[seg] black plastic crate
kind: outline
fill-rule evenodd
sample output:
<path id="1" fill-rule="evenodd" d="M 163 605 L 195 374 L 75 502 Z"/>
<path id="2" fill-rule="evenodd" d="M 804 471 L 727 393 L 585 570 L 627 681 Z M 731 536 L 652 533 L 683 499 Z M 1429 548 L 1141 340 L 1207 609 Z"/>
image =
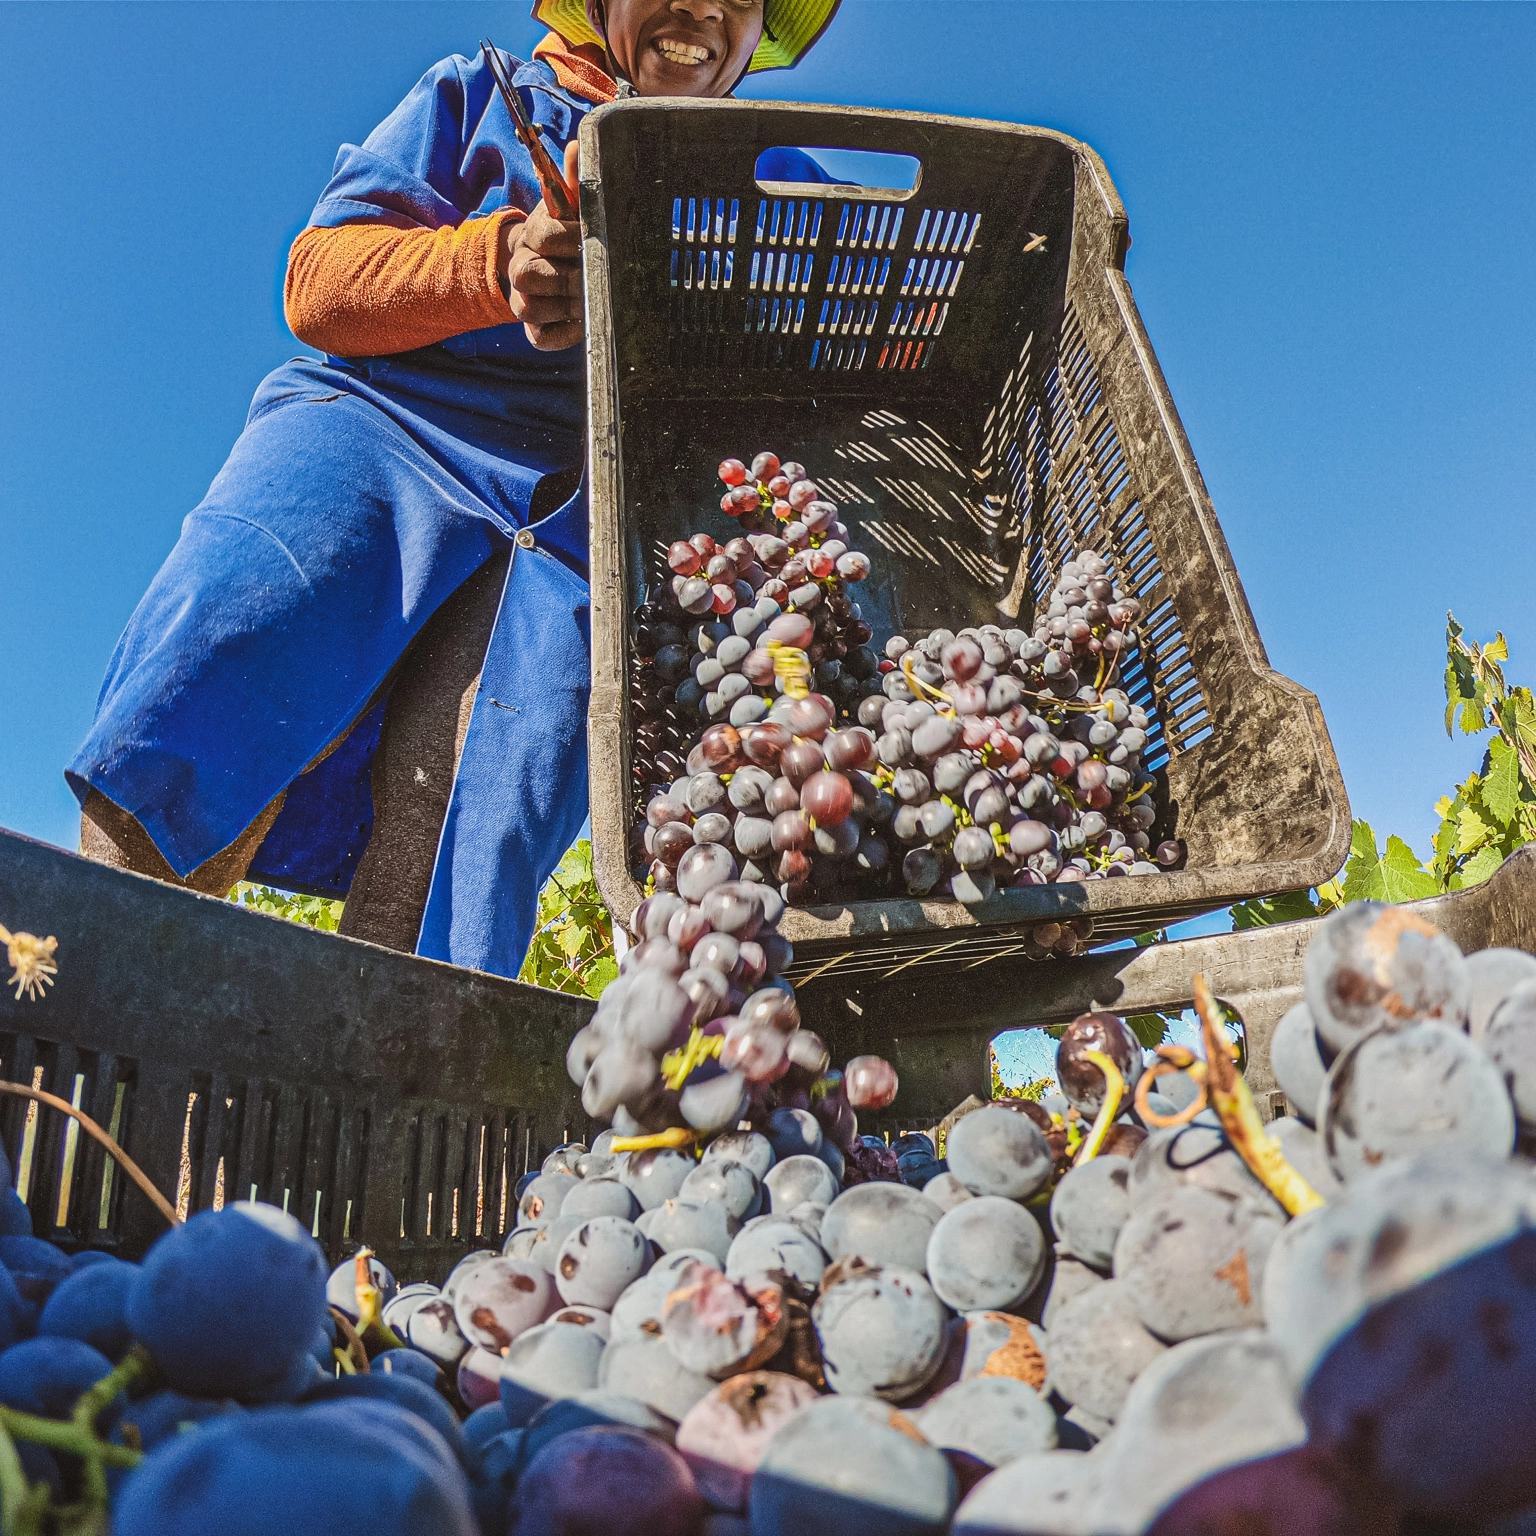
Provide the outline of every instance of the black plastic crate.
<path id="1" fill-rule="evenodd" d="M 70 1101 L 115 1135 L 164 1196 L 184 1214 L 252 1196 L 290 1210 L 321 1240 L 333 1264 L 365 1242 L 403 1279 L 440 1280 L 458 1257 L 474 1248 L 499 1247 L 516 1218 L 514 1183 L 556 1144 L 590 1130 L 564 1066 L 565 1046 L 592 1014 L 593 1003 L 323 933 L 87 861 L 9 833 L 0 833 L 0 922 L 59 940 L 57 981 L 41 1001 L 0 994 L 0 1075 Z M 164 1218 L 70 1117 L 8 1095 L 0 1099 L 0 1134 L 39 1234 L 68 1247 L 95 1247 L 138 1257 L 165 1227 Z"/>
<path id="2" fill-rule="evenodd" d="M 913 114 L 743 103 L 629 101 L 596 111 L 582 127 L 582 216 L 585 223 L 592 499 L 594 685 L 589 724 L 595 861 L 601 891 L 621 919 L 640 901 L 629 848 L 637 810 L 625 692 L 634 608 L 663 577 L 666 545 L 687 530 L 732 524 L 708 508 L 719 492 L 712 469 L 721 456 L 767 447 L 805 462 L 875 564 L 858 597 L 876 637 L 1029 616 L 1069 553 L 1088 544 L 1103 550 L 1142 605 L 1141 642 L 1122 683 L 1157 719 L 1145 762 L 1156 771 L 1159 832 L 1187 845 L 1185 867 L 1165 875 L 1004 891 L 982 908 L 901 897 L 790 912 L 783 927 L 797 948 L 796 977 L 828 964 L 886 969 L 894 963 L 957 965 L 1018 946 L 1029 925 L 1070 913 L 1091 915 L 1101 941 L 1259 895 L 1327 880 L 1347 855 L 1350 821 L 1344 788 L 1316 697 L 1271 669 L 1191 451 L 1122 272 L 1128 221 L 1102 161 L 1086 146 L 1049 130 Z M 908 153 L 922 163 L 911 194 L 755 182 L 759 152 L 784 145 Z"/>

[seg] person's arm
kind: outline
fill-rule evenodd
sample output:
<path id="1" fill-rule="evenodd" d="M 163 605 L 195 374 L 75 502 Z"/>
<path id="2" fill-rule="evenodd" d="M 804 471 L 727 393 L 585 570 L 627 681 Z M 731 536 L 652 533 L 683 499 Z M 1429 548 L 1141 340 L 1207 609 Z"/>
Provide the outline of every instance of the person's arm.
<path id="1" fill-rule="evenodd" d="M 504 270 L 510 238 L 505 226 L 522 224 L 524 216 L 516 209 L 438 229 L 399 229 L 376 223 L 307 228 L 296 239 L 289 254 L 284 296 L 287 321 L 296 338 L 309 345 L 336 356 L 369 357 L 411 351 L 468 331 L 508 323 L 513 316 L 497 275 Z"/>
<path id="2" fill-rule="evenodd" d="M 289 324 L 299 339 L 337 356 L 378 356 L 416 349 L 468 331 L 522 320 L 535 347 L 554 349 L 575 345 L 582 335 L 579 224 L 554 221 L 538 198 L 537 182 L 525 153 L 503 170 L 502 152 L 477 146 L 477 129 L 495 86 L 483 64 L 448 59 L 434 69 L 362 146 L 342 146 L 331 182 L 290 252 L 284 297 Z M 481 218 L 467 218 L 506 173 L 513 190 L 507 205 Z M 576 186 L 576 145 L 566 145 L 566 180 Z"/>
<path id="3" fill-rule="evenodd" d="M 302 232 L 290 250 L 285 287 L 285 311 L 290 328 L 300 341 L 333 355 L 351 357 L 384 356 L 426 346 L 474 329 L 521 320 L 534 347 L 556 351 L 576 344 L 583 334 L 579 223 L 554 220 L 541 201 L 530 216 L 514 208 L 440 229 L 401 229 L 377 223 L 311 227 Z M 566 180 L 575 188 L 575 143 L 567 148 Z"/>

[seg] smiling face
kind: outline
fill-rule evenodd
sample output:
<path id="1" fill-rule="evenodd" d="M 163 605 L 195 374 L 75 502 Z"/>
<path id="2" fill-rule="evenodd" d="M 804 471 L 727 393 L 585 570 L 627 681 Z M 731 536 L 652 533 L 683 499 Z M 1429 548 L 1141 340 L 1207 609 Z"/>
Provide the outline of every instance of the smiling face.
<path id="1" fill-rule="evenodd" d="M 615 62 L 642 96 L 722 97 L 729 93 L 742 76 L 762 35 L 765 0 L 586 0 L 589 19 L 605 35 Z"/>

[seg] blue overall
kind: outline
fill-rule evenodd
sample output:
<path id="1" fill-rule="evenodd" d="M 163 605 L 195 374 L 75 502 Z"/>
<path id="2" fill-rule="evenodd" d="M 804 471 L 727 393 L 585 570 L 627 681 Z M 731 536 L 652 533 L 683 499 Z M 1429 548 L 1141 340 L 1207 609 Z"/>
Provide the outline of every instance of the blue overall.
<path id="1" fill-rule="evenodd" d="M 92 786 L 139 820 L 176 873 L 185 875 L 235 840 L 285 787 L 287 801 L 250 867 L 251 879 L 343 896 L 373 827 L 369 769 L 383 717 L 385 679 L 434 610 L 527 523 L 539 479 L 583 464 L 585 401 L 583 349 L 541 354 L 511 322 L 386 359 L 293 359 L 260 384 L 242 435 L 128 624 L 109 664 L 91 732 L 65 773 L 80 800 Z M 533 548 L 515 547 L 437 854 L 417 952 L 499 974 L 516 975 L 532 930 L 539 889 L 585 820 L 587 797 L 586 711 L 590 665 L 585 488 L 532 527 Z M 537 180 L 484 60 L 453 57 L 434 67 L 362 146 L 344 145 L 310 223 L 436 228 L 541 200 Z M 513 81 L 557 162 L 591 104 L 565 91 L 545 63 L 518 65 Z M 307 773 L 304 769 L 341 736 L 343 744 Z"/>

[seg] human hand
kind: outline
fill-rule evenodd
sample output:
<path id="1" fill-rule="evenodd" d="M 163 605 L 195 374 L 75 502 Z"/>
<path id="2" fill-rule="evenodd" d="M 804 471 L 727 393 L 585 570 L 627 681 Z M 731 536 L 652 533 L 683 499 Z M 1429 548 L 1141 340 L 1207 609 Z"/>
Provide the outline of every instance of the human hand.
<path id="1" fill-rule="evenodd" d="M 553 217 L 542 200 L 524 221 L 506 220 L 502 227 L 498 272 L 514 318 L 523 323 L 530 342 L 540 350 L 562 350 L 578 344 L 583 334 L 583 283 L 580 228 L 578 220 L 561 221 Z M 573 207 L 577 202 L 577 143 L 572 141 L 565 150 L 565 180 Z"/>

